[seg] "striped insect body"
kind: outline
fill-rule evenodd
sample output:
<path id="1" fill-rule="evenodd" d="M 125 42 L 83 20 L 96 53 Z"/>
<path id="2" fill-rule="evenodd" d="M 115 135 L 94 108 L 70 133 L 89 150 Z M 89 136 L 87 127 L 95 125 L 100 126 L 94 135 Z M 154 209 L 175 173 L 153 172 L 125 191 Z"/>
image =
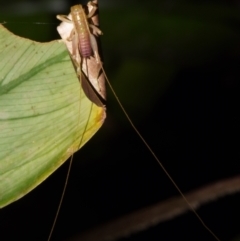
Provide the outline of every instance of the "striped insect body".
<path id="1" fill-rule="evenodd" d="M 63 40 L 67 46 L 74 64 L 77 72 L 80 77 L 81 74 L 81 79 L 87 78 L 88 80 L 101 97 L 104 99 L 106 98 L 105 83 L 105 79 L 104 75 L 101 70 L 103 70 L 102 63 L 99 56 L 98 49 L 98 45 L 96 39 L 99 35 L 102 35 L 102 31 L 98 27 L 98 16 L 96 15 L 97 9 L 97 0 L 88 3 L 86 8 L 80 4 L 72 6 L 70 14 L 68 16 L 62 15 L 57 15 L 57 18 L 63 22 L 60 25 L 57 29 Z M 92 100 L 93 100 L 91 96 L 87 96 Z M 89 93 L 88 89 L 85 93 Z"/>

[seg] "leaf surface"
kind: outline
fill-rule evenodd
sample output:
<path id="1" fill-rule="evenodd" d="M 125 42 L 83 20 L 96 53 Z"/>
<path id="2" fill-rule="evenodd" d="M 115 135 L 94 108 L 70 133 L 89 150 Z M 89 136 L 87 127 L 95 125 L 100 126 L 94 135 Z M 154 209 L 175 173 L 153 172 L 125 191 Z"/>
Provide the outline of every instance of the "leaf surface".
<path id="1" fill-rule="evenodd" d="M 2 26 L 0 26 L 0 135 L 0 207 L 3 207 L 20 198 L 33 189 L 43 181 L 71 156 L 75 152 L 83 146 L 96 132 L 101 126 L 105 117 L 105 109 L 94 104 L 86 97 L 81 87 L 73 66 L 65 46 L 61 41 L 54 41 L 46 43 L 39 43 L 16 36 L 11 33 Z"/>

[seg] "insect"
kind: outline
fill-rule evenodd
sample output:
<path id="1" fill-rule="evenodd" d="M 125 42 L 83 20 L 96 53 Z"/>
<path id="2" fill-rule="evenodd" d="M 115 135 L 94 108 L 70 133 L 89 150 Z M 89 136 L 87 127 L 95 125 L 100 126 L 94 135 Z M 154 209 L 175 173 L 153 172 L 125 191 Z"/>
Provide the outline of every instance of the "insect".
<path id="1" fill-rule="evenodd" d="M 87 16 L 82 5 L 76 5 L 72 7 L 71 8 L 71 14 L 72 20 L 70 20 L 67 16 L 61 15 L 57 15 L 57 18 L 62 21 L 69 22 L 67 23 L 72 23 L 74 27 L 73 28 L 69 37 L 68 38 L 69 41 L 72 41 L 73 47 L 72 45 L 73 51 L 72 55 L 75 59 L 79 49 L 79 51 L 80 55 L 84 58 L 89 58 L 92 54 L 93 50 L 96 60 L 97 63 L 100 63 L 100 61 L 98 53 L 98 48 L 96 40 L 93 34 L 96 35 L 97 36 L 102 35 L 102 31 L 97 27 L 93 24 L 88 23 L 87 19 L 92 17 L 95 13 L 97 9 L 96 5 L 92 2 L 89 2 L 88 5 L 92 7 L 92 9 Z M 89 28 L 92 28 L 94 34 L 91 33 Z"/>
<path id="2" fill-rule="evenodd" d="M 105 99 L 105 90 L 101 89 L 100 84 L 100 77 L 105 78 L 107 81 L 122 110 L 133 128 L 139 137 L 143 142 L 147 148 L 164 171 L 175 187 L 186 202 L 189 207 L 207 230 L 213 235 L 216 240 L 219 240 L 217 236 L 206 226 L 195 210 L 188 201 L 185 196 L 171 177 L 151 148 L 142 136 L 138 130 L 133 123 L 127 112 L 125 110 L 117 96 L 108 79 L 103 68 L 102 63 L 99 56 L 98 47 L 96 39 L 99 35 L 102 35 L 102 31 L 98 28 L 98 24 L 96 23 L 94 18 L 97 10 L 97 1 L 92 1 L 87 4 L 88 10 L 84 9 L 83 5 L 76 5 L 71 8 L 71 12 L 68 16 L 62 15 L 57 15 L 57 18 L 62 21 L 63 28 L 58 27 L 58 31 L 62 38 L 66 44 L 71 56 L 76 69 L 79 76 L 86 76 L 93 86 L 98 93 Z"/>
<path id="3" fill-rule="evenodd" d="M 104 99 L 106 98 L 105 85 L 105 78 L 104 73 L 100 73 L 101 70 L 103 70 L 102 64 L 99 56 L 98 49 L 98 45 L 96 39 L 99 35 L 102 35 L 102 31 L 98 27 L 98 18 L 94 14 L 96 13 L 97 9 L 96 1 L 87 3 L 88 14 L 84 13 L 87 11 L 82 5 L 76 5 L 71 8 L 71 12 L 68 16 L 64 15 L 57 15 L 57 18 L 62 21 L 62 24 L 58 27 L 58 31 L 67 46 L 69 51 L 78 75 L 81 76 L 82 82 L 83 85 L 86 83 L 85 78 L 88 80 L 101 97 Z M 94 103 L 98 104 L 93 99 L 93 94 L 89 96 L 87 93 L 92 91 L 84 86 L 83 87 L 87 95 Z"/>

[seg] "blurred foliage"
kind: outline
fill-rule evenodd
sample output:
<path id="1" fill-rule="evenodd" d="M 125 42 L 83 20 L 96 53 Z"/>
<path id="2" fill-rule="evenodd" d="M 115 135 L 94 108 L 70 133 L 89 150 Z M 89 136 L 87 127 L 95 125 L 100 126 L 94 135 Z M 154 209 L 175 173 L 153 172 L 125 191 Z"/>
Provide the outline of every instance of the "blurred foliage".
<path id="1" fill-rule="evenodd" d="M 240 36 L 239 29 L 240 19 L 239 10 L 235 8 L 218 5 L 211 5 L 206 3 L 205 5 L 176 5 L 170 9 L 166 6 L 145 6 L 139 5 L 134 8 L 117 9 L 109 11 L 101 11 L 101 23 L 102 29 L 105 34 L 102 38 L 102 42 L 105 59 L 105 65 L 115 88 L 127 109 L 139 116 L 146 115 L 151 108 L 173 79 L 180 70 L 192 66 L 199 66 L 209 64 L 213 64 L 222 55 L 238 56 L 240 52 L 239 45 Z"/>
<path id="2" fill-rule="evenodd" d="M 236 238 L 231 241 L 240 241 L 240 236 Z"/>

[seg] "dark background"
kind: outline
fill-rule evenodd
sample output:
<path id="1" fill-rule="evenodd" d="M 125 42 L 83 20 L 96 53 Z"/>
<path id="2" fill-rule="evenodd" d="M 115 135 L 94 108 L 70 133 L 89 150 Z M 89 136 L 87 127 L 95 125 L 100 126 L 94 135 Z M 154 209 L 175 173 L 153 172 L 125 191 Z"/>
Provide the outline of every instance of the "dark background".
<path id="1" fill-rule="evenodd" d="M 101 38 L 105 69 L 112 84 L 127 111 L 142 134 L 181 189 L 186 192 L 218 180 L 238 175 L 240 171 L 240 154 L 239 145 L 240 127 L 239 123 L 240 83 L 240 5 L 239 1 L 129 1 L 105 1 L 99 0 L 101 27 L 104 34 Z M 107 118 L 103 126 L 95 136 L 75 155 L 72 169 L 62 208 L 51 240 L 66 240 L 76 234 L 132 211 L 161 201 L 178 194 L 176 190 L 148 151 L 141 142 L 134 132 L 118 106 L 112 93 L 108 90 Z M 63 187 L 68 166 L 68 161 L 41 185 L 22 199 L 0 210 L 0 240 L 47 240 Z M 48 1 L 9 1 L 0 4 L 0 21 L 6 21 L 5 26 L 16 34 L 39 41 L 48 41 L 59 38 L 55 29 L 59 22 L 55 18 L 55 14 L 68 14 L 70 6 L 80 2 Z M 240 234 L 240 194 L 234 194 L 205 205 L 198 210 L 200 215 L 210 228 L 223 240 L 232 240 Z M 140 232 L 122 240 L 214 240 L 212 236 L 204 229 L 192 213 L 187 213 L 172 220 L 155 226 L 144 232 Z"/>

